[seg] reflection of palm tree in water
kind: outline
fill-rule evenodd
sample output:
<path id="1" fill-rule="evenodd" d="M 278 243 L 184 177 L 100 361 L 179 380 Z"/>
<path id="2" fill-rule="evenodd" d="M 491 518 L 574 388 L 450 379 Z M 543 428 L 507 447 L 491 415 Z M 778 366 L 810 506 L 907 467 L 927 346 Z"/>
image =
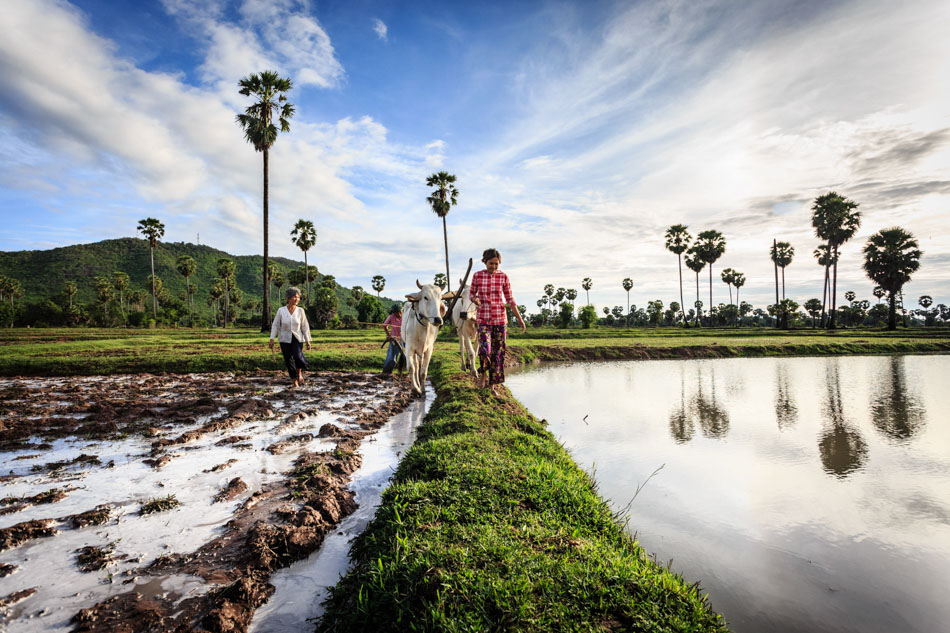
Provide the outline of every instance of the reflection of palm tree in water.
<path id="1" fill-rule="evenodd" d="M 888 373 L 880 382 L 875 390 L 877 394 L 871 405 L 871 415 L 874 426 L 885 436 L 899 443 L 907 442 L 922 429 L 926 421 L 924 410 L 916 396 L 909 391 L 904 370 L 904 358 L 895 356 L 888 359 Z"/>
<path id="2" fill-rule="evenodd" d="M 780 431 L 790 428 L 797 422 L 797 408 L 791 396 L 788 381 L 788 377 L 784 361 L 778 361 L 776 383 L 777 386 L 775 408 L 777 424 Z"/>
<path id="3" fill-rule="evenodd" d="M 703 435 L 710 438 L 722 438 L 727 435 L 729 428 L 729 417 L 727 411 L 718 404 L 716 397 L 716 389 L 715 370 L 711 369 L 710 385 L 711 395 L 707 398 L 703 391 L 703 383 L 701 370 L 699 374 L 699 388 L 697 394 L 691 399 L 690 406 L 691 412 L 697 417 Z"/>
<path id="4" fill-rule="evenodd" d="M 680 444 L 688 442 L 694 437 L 694 425 L 691 414 L 687 410 L 686 406 L 685 387 L 685 364 L 680 366 L 681 382 L 681 395 L 680 406 L 674 410 L 670 415 L 669 421 L 671 434 L 675 442 Z"/>
<path id="5" fill-rule="evenodd" d="M 825 471 L 839 478 L 845 478 L 851 473 L 862 468 L 867 458 L 868 451 L 866 442 L 857 430 L 845 419 L 841 397 L 840 378 L 838 370 L 838 359 L 829 359 L 829 368 L 827 374 L 827 399 L 824 405 L 824 411 L 826 418 L 826 427 L 819 441 L 819 450 L 822 463 Z"/>

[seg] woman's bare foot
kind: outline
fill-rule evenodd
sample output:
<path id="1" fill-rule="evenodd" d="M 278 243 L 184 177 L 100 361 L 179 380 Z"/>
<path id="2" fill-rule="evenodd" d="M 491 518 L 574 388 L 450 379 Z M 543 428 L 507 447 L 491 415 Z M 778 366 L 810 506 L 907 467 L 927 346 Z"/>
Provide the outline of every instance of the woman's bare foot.
<path id="1" fill-rule="evenodd" d="M 296 380 L 295 379 L 292 383 L 292 388 L 296 388 L 299 387 L 299 382 Z"/>
<path id="2" fill-rule="evenodd" d="M 304 381 L 304 377 L 302 369 L 298 369 L 298 379 L 297 377 L 298 382 L 302 383 Z"/>

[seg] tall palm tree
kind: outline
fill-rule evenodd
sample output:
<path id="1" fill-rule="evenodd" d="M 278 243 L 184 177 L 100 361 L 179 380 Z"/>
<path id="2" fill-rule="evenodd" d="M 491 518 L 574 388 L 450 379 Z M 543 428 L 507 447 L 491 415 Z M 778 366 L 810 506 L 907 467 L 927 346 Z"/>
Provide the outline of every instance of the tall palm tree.
<path id="1" fill-rule="evenodd" d="M 835 329 L 836 292 L 837 270 L 840 246 L 852 237 L 860 226 L 861 213 L 857 211 L 858 203 L 843 197 L 834 192 L 830 192 L 816 198 L 812 207 L 812 224 L 818 237 L 826 241 L 829 250 L 833 258 L 833 279 L 831 285 L 831 303 L 829 329 Z"/>
<path id="2" fill-rule="evenodd" d="M 197 265 L 195 260 L 191 257 L 187 255 L 183 255 L 176 259 L 176 269 L 185 279 L 190 315 L 190 324 L 194 327 L 193 291 L 191 292 L 192 285 L 190 283 L 190 278 L 196 271 Z"/>
<path id="3" fill-rule="evenodd" d="M 263 296 L 261 332 L 270 330 L 270 307 L 268 302 L 269 270 L 268 236 L 269 150 L 276 141 L 279 132 L 290 132 L 289 120 L 294 114 L 294 106 L 288 102 L 286 94 L 292 87 L 291 79 L 280 77 L 276 71 L 264 71 L 258 74 L 251 74 L 239 81 L 239 94 L 254 97 L 255 102 L 246 108 L 244 113 L 236 115 L 236 120 L 244 132 L 246 141 L 252 144 L 256 151 L 263 153 Z M 275 115 L 280 126 L 279 131 L 274 122 Z"/>
<path id="4" fill-rule="evenodd" d="M 904 284 L 910 280 L 912 274 L 918 270 L 920 265 L 919 261 L 922 254 L 915 239 L 912 234 L 899 227 L 894 227 L 877 232 L 869 238 L 863 250 L 865 258 L 863 267 L 869 278 L 886 291 L 889 296 L 888 330 L 896 330 L 896 297 L 901 291 Z"/>
<path id="5" fill-rule="evenodd" d="M 692 237 L 687 231 L 687 225 L 678 224 L 670 227 L 665 234 L 665 248 L 677 255 L 678 259 L 680 299 L 680 303 L 683 314 L 684 324 L 686 320 L 685 306 L 683 299 L 682 276 L 682 253 L 689 248 Z"/>
<path id="6" fill-rule="evenodd" d="M 822 301 L 822 306 L 820 322 L 823 328 L 825 321 L 825 315 L 830 279 L 830 267 L 834 260 L 830 253 L 827 244 L 821 244 L 814 250 L 813 254 L 819 265 L 823 267 L 825 271 Z M 882 290 L 881 296 L 884 295 Z"/>
<path id="7" fill-rule="evenodd" d="M 223 291 L 223 295 L 225 299 L 224 322 L 224 328 L 226 328 L 230 315 L 230 290 L 234 281 L 235 265 L 232 260 L 225 258 L 217 259 L 216 269 L 216 273 L 223 281 L 224 286 Z"/>
<path id="8" fill-rule="evenodd" d="M 696 274 L 696 301 L 694 305 L 696 308 L 696 323 L 700 325 L 701 317 L 701 312 L 699 294 L 699 274 L 707 264 L 699 257 L 699 255 L 695 245 L 686 251 L 686 266 Z"/>
<path id="9" fill-rule="evenodd" d="M 626 292 L 627 296 L 627 303 L 626 322 L 629 327 L 629 320 L 630 304 L 629 293 L 633 286 L 632 279 L 628 278 L 624 278 L 622 282 L 622 286 Z"/>
<path id="10" fill-rule="evenodd" d="M 382 275 L 377 275 L 372 278 L 371 283 L 372 288 L 377 292 L 377 298 L 379 298 L 381 292 L 385 287 L 386 280 Z"/>
<path id="11" fill-rule="evenodd" d="M 544 287 L 544 294 L 546 295 L 548 303 L 550 304 L 553 309 L 554 305 L 554 298 L 555 288 L 553 284 L 546 284 Z"/>
<path id="12" fill-rule="evenodd" d="M 444 273 L 436 273 L 434 277 L 433 283 L 441 289 L 443 290 L 447 287 L 447 283 L 446 278 Z"/>
<path id="13" fill-rule="evenodd" d="M 736 310 L 737 320 L 736 324 L 738 327 L 738 317 L 740 313 L 740 309 L 741 305 L 739 297 L 739 290 L 746 283 L 746 278 L 744 274 L 737 271 L 733 271 L 732 278 L 732 283 L 736 289 L 736 300 L 737 312 Z"/>
<path id="14" fill-rule="evenodd" d="M 777 242 L 773 240 L 773 245 L 770 252 L 770 256 L 773 262 L 782 272 L 782 293 L 781 298 L 785 300 L 785 279 L 784 275 L 785 267 L 789 265 L 792 261 L 794 256 L 794 247 L 788 242 L 783 241 Z M 777 303 L 778 301 L 778 288 L 776 288 Z"/>
<path id="15" fill-rule="evenodd" d="M 721 273 L 721 280 L 726 283 L 729 289 L 730 297 L 730 306 L 733 302 L 732 295 L 732 289 L 733 279 L 736 272 L 731 268 L 725 268 Z"/>
<path id="16" fill-rule="evenodd" d="M 456 175 L 443 171 L 428 176 L 426 183 L 428 187 L 437 187 L 427 199 L 434 213 L 442 219 L 446 262 L 446 280 L 451 279 L 449 268 L 449 259 L 447 241 L 446 217 L 452 206 L 457 205 L 457 197 L 459 192 L 455 187 Z"/>
<path id="17" fill-rule="evenodd" d="M 164 236 L 165 227 L 159 220 L 152 218 L 146 218 L 139 221 L 137 228 L 149 241 L 151 270 L 151 279 L 155 280 L 154 259 L 154 250 L 159 239 Z M 153 314 L 157 319 L 157 309 L 156 290 L 154 282 L 152 284 L 152 294 Z"/>
<path id="18" fill-rule="evenodd" d="M 880 303 L 880 299 L 887 293 L 881 286 L 876 286 L 871 293 L 878 299 L 878 303 Z"/>
<path id="19" fill-rule="evenodd" d="M 307 301 L 309 306 L 311 292 L 309 272 L 309 267 L 307 259 L 307 253 L 310 248 L 314 246 L 317 239 L 317 233 L 312 222 L 304 219 L 299 219 L 291 232 L 292 241 L 303 252 L 305 260 L 305 273 L 307 289 Z"/>
<path id="20" fill-rule="evenodd" d="M 103 325 L 108 324 L 108 303 L 113 297 L 113 287 L 111 281 L 107 277 L 98 276 L 94 278 L 98 300 L 102 302 L 103 312 Z"/>
<path id="21" fill-rule="evenodd" d="M 582 282 L 582 287 L 585 291 L 587 299 L 587 305 L 590 305 L 589 296 L 589 291 L 592 287 L 593 283 L 591 278 L 585 277 Z"/>
<path id="22" fill-rule="evenodd" d="M 712 297 L 712 265 L 724 254 L 726 246 L 724 237 L 719 231 L 713 230 L 707 230 L 698 234 L 696 242 L 694 244 L 698 257 L 704 262 L 709 265 L 709 297 L 710 301 L 709 305 L 711 311 L 713 306 Z"/>

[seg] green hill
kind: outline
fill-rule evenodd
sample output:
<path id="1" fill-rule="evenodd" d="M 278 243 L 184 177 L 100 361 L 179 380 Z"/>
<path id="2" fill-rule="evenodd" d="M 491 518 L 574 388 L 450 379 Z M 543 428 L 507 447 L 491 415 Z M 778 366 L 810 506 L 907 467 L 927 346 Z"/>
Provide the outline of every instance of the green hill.
<path id="1" fill-rule="evenodd" d="M 48 299 L 61 304 L 65 301 L 64 283 L 73 280 L 79 289 L 73 299 L 74 303 L 85 304 L 96 300 L 94 279 L 97 275 L 109 277 L 116 271 L 125 272 L 131 278 L 129 290 L 138 288 L 148 290 L 148 277 L 150 273 L 149 248 L 147 239 L 123 238 L 46 250 L 0 252 L 0 274 L 17 279 L 22 285 L 24 302 L 36 302 Z M 179 242 L 159 242 L 154 254 L 155 272 L 172 295 L 177 296 L 185 290 L 185 280 L 175 268 L 175 262 L 182 255 L 192 256 L 198 267 L 190 282 L 196 285 L 195 306 L 199 314 L 209 315 L 209 289 L 213 279 L 217 277 L 216 266 L 218 259 L 225 258 L 234 260 L 237 285 L 245 298 L 261 299 L 261 285 L 262 255 L 234 256 L 210 246 Z M 269 260 L 283 273 L 285 280 L 290 271 L 302 266 L 304 262 L 272 256 Z M 353 296 L 350 289 L 337 286 L 340 315 L 356 314 L 347 301 Z M 274 292 L 275 303 L 282 304 L 284 299 Z M 392 302 L 383 299 L 384 307 Z"/>

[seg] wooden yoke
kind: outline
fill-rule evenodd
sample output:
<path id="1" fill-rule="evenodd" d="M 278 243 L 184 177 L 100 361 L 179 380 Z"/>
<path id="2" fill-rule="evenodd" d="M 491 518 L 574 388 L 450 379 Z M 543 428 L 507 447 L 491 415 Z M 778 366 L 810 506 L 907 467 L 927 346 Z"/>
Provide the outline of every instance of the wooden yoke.
<path id="1" fill-rule="evenodd" d="M 443 323 L 451 320 L 455 304 L 457 303 L 466 284 L 473 264 L 473 260 L 471 257 L 469 260 L 467 269 L 465 275 L 461 280 L 461 284 L 458 290 L 450 301 L 446 315 L 447 318 L 443 320 Z"/>

